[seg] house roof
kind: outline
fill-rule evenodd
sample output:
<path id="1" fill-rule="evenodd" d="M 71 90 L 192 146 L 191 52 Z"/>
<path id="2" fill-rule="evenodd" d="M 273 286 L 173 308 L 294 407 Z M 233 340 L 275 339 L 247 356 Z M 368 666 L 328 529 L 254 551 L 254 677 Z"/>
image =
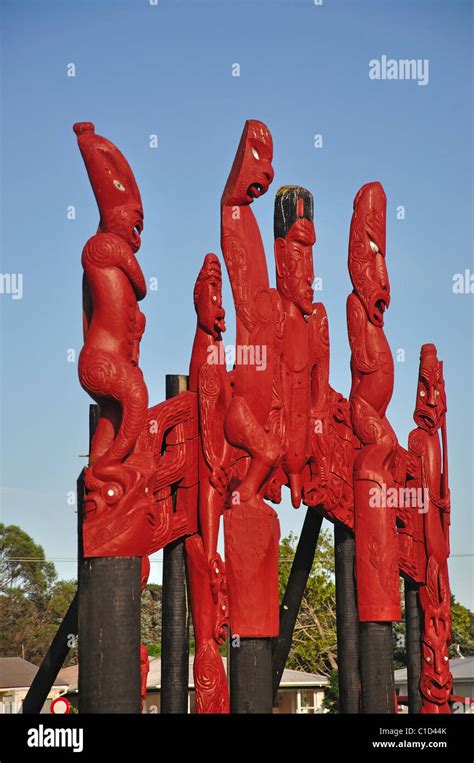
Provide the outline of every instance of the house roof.
<path id="1" fill-rule="evenodd" d="M 0 659 L 0 689 L 21 688 L 29 688 L 38 670 L 34 664 L 19 657 L 4 657 Z M 66 687 L 67 683 L 58 678 L 54 684 L 55 687 Z"/>
<path id="2" fill-rule="evenodd" d="M 282 688 L 299 687 L 325 686 L 329 684 L 328 678 L 322 675 L 307 673 L 302 671 L 285 669 L 280 684 Z M 158 657 L 149 657 L 150 669 L 147 680 L 147 689 L 157 689 L 161 687 L 161 659 Z M 78 666 L 74 665 L 61 670 L 58 677 L 62 681 L 68 684 L 68 692 L 78 691 Z M 189 662 L 189 688 L 194 688 L 193 669 L 194 655 L 190 655 Z M 223 657 L 224 668 L 227 672 L 227 660 Z"/>
<path id="3" fill-rule="evenodd" d="M 466 656 L 468 657 L 450 659 L 449 663 L 454 682 L 473 681 L 474 683 L 474 656 Z M 403 668 L 395 671 L 395 685 L 402 685 L 407 683 L 407 669 Z"/>

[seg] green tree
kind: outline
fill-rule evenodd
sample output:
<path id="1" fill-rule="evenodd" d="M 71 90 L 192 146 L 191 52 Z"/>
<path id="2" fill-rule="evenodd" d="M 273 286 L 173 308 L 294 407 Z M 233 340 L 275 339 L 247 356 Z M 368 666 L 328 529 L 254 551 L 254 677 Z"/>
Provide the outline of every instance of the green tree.
<path id="1" fill-rule="evenodd" d="M 329 685 L 325 688 L 323 701 L 322 705 L 325 710 L 330 713 L 340 713 L 339 697 L 338 670 L 333 670 L 329 677 Z"/>
<path id="2" fill-rule="evenodd" d="M 474 655 L 474 614 L 468 608 L 457 602 L 453 594 L 451 595 L 452 641 L 449 651 L 450 658 L 465 657 Z"/>
<path id="3" fill-rule="evenodd" d="M 334 556 L 332 534 L 328 531 L 322 531 L 319 537 L 316 553 L 295 627 L 292 646 L 287 662 L 287 667 L 330 676 L 333 670 L 337 670 L 337 648 L 334 569 Z M 297 537 L 291 532 L 280 544 L 279 585 L 281 598 L 285 591 L 297 543 Z"/>
<path id="4" fill-rule="evenodd" d="M 155 584 L 148 584 L 142 594 L 141 601 L 141 640 L 147 647 L 150 656 L 161 656 L 161 638 L 162 606 L 162 586 Z"/>
<path id="5" fill-rule="evenodd" d="M 403 579 L 400 579 L 400 593 L 401 615 L 401 621 L 392 623 L 392 638 L 393 650 L 394 670 L 407 667 L 406 640 L 405 613 L 404 584 Z"/>
<path id="6" fill-rule="evenodd" d="M 54 564 L 50 562 L 46 562 L 43 548 L 34 542 L 32 538 L 18 526 L 14 525 L 6 526 L 0 522 L 0 593 L 7 594 L 13 589 L 22 591 L 24 595 L 32 597 L 41 595 L 47 592 L 56 577 L 56 572 Z"/>
<path id="7" fill-rule="evenodd" d="M 36 664 L 41 662 L 72 600 L 77 586 L 75 581 L 56 581 L 56 571 L 53 563 L 46 561 L 44 551 L 27 533 L 17 526 L 0 524 L 0 656 L 20 656 Z M 65 664 L 77 663 L 77 651 L 74 645 Z"/>

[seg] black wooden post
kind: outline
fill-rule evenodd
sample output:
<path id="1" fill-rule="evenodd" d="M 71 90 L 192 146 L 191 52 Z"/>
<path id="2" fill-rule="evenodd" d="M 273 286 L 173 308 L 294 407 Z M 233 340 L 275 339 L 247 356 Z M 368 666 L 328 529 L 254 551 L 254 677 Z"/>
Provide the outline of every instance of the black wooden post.
<path id="1" fill-rule="evenodd" d="M 406 579 L 404 584 L 405 600 L 406 643 L 407 661 L 408 708 L 410 714 L 420 714 L 422 702 L 419 686 L 421 668 L 421 631 L 420 612 L 418 592 L 418 585 Z"/>
<path id="2" fill-rule="evenodd" d="M 280 632 L 278 637 L 273 641 L 272 688 L 273 701 L 275 701 L 283 672 L 291 647 L 294 629 L 309 575 L 311 571 L 323 517 L 322 512 L 315 507 L 308 507 L 303 526 L 293 561 L 284 596 L 280 608 Z"/>
<path id="3" fill-rule="evenodd" d="M 79 515 L 79 581 L 79 712 L 84 713 L 141 713 L 140 680 L 140 614 L 141 592 L 141 557 L 118 557 L 82 558 L 82 523 Z M 98 418 L 98 406 L 90 406 L 90 436 L 91 440 Z"/>
<path id="4" fill-rule="evenodd" d="M 79 712 L 84 713 L 141 713 L 140 682 L 140 647 L 141 557 L 84 558 L 81 571 L 79 617 Z"/>
<path id="5" fill-rule="evenodd" d="M 272 638 L 240 638 L 236 636 L 231 636 L 230 640 L 230 707 L 231 713 L 240 714 L 271 714 L 273 705 L 272 696 Z"/>
<path id="6" fill-rule="evenodd" d="M 354 570 L 355 560 L 355 540 L 352 532 L 343 525 L 335 524 L 334 532 L 335 542 L 336 617 L 337 629 L 337 651 L 340 713 L 359 713 L 360 709 L 359 641 L 359 627 Z"/>
<path id="7" fill-rule="evenodd" d="M 161 684 L 160 702 L 162 714 L 178 713 L 188 713 L 189 656 L 189 624 L 187 600 L 184 537 L 167 545 L 163 551 L 162 612 Z M 168 399 L 187 389 L 187 375 L 166 375 L 166 398 Z"/>
<path id="8" fill-rule="evenodd" d="M 361 622 L 360 627 L 360 663 L 362 712 L 366 714 L 378 713 L 383 714 L 395 713 L 392 634 L 392 622 Z"/>

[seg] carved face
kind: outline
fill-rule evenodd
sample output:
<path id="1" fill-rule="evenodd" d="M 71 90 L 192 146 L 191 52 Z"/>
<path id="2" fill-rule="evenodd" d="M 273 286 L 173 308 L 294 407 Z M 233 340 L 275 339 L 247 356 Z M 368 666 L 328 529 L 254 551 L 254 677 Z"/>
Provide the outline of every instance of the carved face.
<path id="1" fill-rule="evenodd" d="M 452 676 L 449 668 L 448 645 L 451 641 L 450 594 L 447 567 L 440 568 L 435 556 L 429 556 L 426 572 L 426 586 L 421 586 L 419 594 L 421 606 L 424 613 L 424 631 L 422 641 L 422 665 L 420 683 L 420 689 L 425 698 L 430 702 L 440 705 L 448 702 L 452 686 Z"/>
<path id="2" fill-rule="evenodd" d="M 431 639 L 429 633 L 425 635 L 422 642 L 422 656 L 423 662 L 422 673 L 420 681 L 420 688 L 422 693 L 428 700 L 437 704 L 444 704 L 448 702 L 452 687 L 452 676 L 449 667 L 448 648 L 442 622 L 438 623 L 439 635 L 437 637 L 433 628 L 433 639 Z"/>
<path id="3" fill-rule="evenodd" d="M 277 287 L 279 292 L 290 299 L 301 311 L 305 315 L 311 315 L 313 308 L 313 299 L 314 295 L 312 286 L 314 279 L 313 257 L 312 248 L 316 240 L 314 225 L 311 221 L 303 218 L 293 224 L 285 238 L 276 238 L 275 243 L 275 256 L 277 275 Z"/>
<path id="4" fill-rule="evenodd" d="M 274 171 L 272 166 L 273 150 L 272 137 L 267 127 L 262 123 L 256 120 L 248 120 L 245 125 L 237 152 L 222 198 L 222 203 L 226 205 L 248 205 L 255 199 L 266 193 L 274 177 Z"/>
<path id="5" fill-rule="evenodd" d="M 386 229 L 386 195 L 380 183 L 375 182 L 364 185 L 357 194 L 354 201 L 354 210 L 351 223 L 349 246 L 349 272 L 354 289 L 363 304 L 370 322 L 377 327 L 384 326 L 384 312 L 390 302 L 390 287 L 385 259 Z"/>
<path id="6" fill-rule="evenodd" d="M 443 422 L 443 418 L 447 408 L 446 403 L 445 388 L 442 370 L 442 363 L 438 360 L 436 348 L 433 344 L 423 345 L 421 350 L 419 376 L 414 417 L 415 422 L 420 428 L 433 433 L 437 431 Z"/>
<path id="7" fill-rule="evenodd" d="M 222 305 L 222 280 L 220 262 L 215 254 L 207 254 L 195 285 L 194 294 L 194 303 L 198 318 L 199 326 L 216 340 L 220 339 L 222 333 L 226 331 L 225 320 L 225 311 Z"/>
<path id="8" fill-rule="evenodd" d="M 73 128 L 78 137 L 78 143 L 98 205 L 100 214 L 100 231 L 114 233 L 124 239 L 135 253 L 140 248 L 143 225 L 143 210 L 139 190 L 132 171 L 125 158 L 115 145 L 105 138 L 96 134 L 93 123 L 76 123 Z"/>

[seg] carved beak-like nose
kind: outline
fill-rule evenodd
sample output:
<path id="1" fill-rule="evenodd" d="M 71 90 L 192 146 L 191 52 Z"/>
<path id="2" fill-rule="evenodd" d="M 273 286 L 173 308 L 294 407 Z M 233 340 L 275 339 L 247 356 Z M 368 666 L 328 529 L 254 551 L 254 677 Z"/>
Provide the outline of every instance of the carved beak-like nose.
<path id="1" fill-rule="evenodd" d="M 269 169 L 264 171 L 264 174 L 267 179 L 269 185 L 271 184 L 274 178 L 274 171 L 270 164 L 270 166 Z"/>

